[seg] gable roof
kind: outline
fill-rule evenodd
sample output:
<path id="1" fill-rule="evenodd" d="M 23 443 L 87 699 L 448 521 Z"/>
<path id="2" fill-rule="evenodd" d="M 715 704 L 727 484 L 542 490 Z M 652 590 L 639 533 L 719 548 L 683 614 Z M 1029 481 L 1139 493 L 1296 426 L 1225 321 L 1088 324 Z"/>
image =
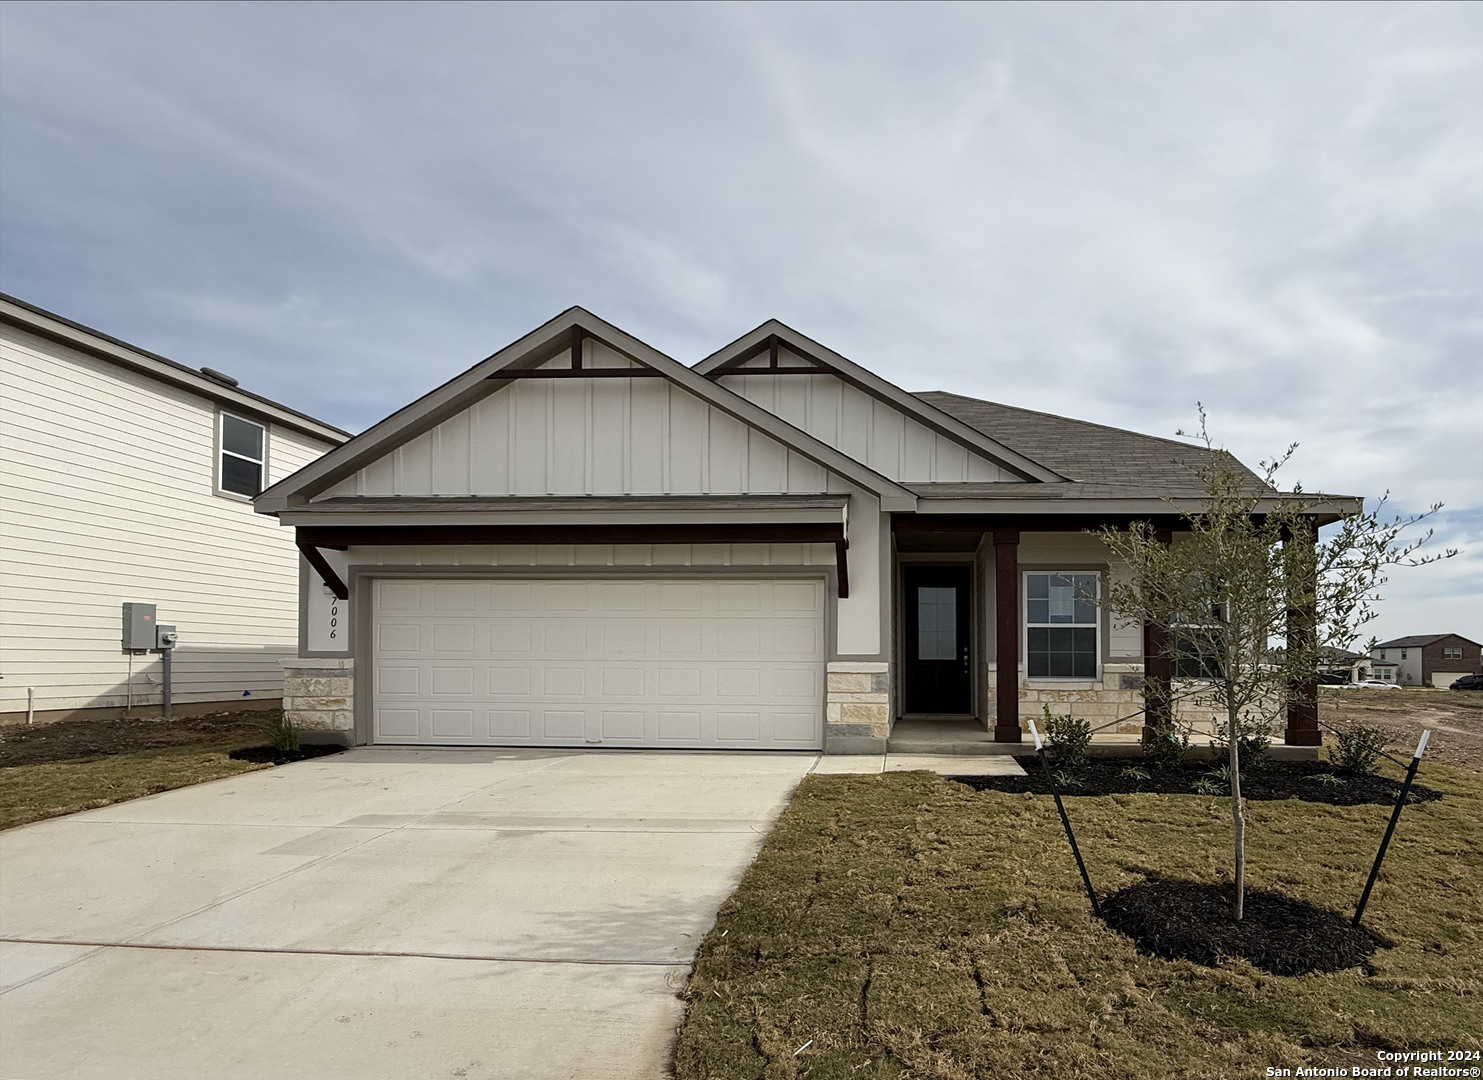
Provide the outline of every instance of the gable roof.
<path id="1" fill-rule="evenodd" d="M 1205 493 L 1197 472 L 1210 463 L 1211 452 L 1202 446 L 934 390 L 914 395 L 975 428 L 992 432 L 1000 441 L 1040 461 L 1081 486 L 1078 494 L 1112 496 L 1117 493 L 1199 497 Z M 1241 465 L 1254 482 L 1260 479 Z"/>
<path id="2" fill-rule="evenodd" d="M 1029 482 L 1055 482 L 1066 479 L 1043 461 L 1009 446 L 987 433 L 936 407 L 932 402 L 903 390 L 776 319 L 771 319 L 696 364 L 693 370 L 712 379 L 728 374 L 767 375 L 768 368 L 733 368 L 767 349 L 773 338 L 808 361 L 807 367 L 818 369 L 819 374 L 833 374 L 886 403 Z"/>
<path id="3" fill-rule="evenodd" d="M 0 322 L 6 323 L 167 384 L 185 389 L 222 404 L 242 410 L 333 444 L 339 444 L 350 438 L 350 433 L 273 400 L 218 380 L 189 367 L 4 293 L 0 293 Z"/>
<path id="4" fill-rule="evenodd" d="M 1475 645 L 1480 644 L 1457 634 L 1434 634 L 1403 637 L 1377 643 L 1373 648 L 1394 648 L 1423 647 L 1445 638 L 1457 638 L 1465 643 Z"/>
<path id="5" fill-rule="evenodd" d="M 501 370 L 528 371 L 553 359 L 570 348 L 574 330 L 598 340 L 638 366 L 653 369 L 692 394 L 840 476 L 880 496 L 884 510 L 913 510 L 916 496 L 903 487 L 637 339 L 580 307 L 572 307 L 263 492 L 254 501 L 259 513 L 277 513 L 299 504 L 485 397 L 513 383 L 499 377 Z"/>

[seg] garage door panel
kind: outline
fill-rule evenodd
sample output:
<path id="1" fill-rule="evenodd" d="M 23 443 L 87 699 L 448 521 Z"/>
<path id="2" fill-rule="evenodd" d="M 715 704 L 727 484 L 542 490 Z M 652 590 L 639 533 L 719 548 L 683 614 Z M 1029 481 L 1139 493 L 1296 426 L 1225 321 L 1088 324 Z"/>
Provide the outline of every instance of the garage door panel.
<path id="1" fill-rule="evenodd" d="M 577 581 L 531 580 L 396 582 L 398 590 L 374 589 L 374 738 L 381 741 L 457 744 L 796 747 L 821 746 L 824 654 L 821 586 L 815 582 L 763 580 Z"/>

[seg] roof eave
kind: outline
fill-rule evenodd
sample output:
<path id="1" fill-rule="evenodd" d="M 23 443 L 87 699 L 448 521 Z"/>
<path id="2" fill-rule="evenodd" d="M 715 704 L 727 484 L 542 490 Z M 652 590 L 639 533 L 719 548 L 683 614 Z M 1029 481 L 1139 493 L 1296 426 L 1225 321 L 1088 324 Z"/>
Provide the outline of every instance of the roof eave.
<path id="1" fill-rule="evenodd" d="M 580 307 L 574 306 L 363 432 L 350 441 L 264 491 L 255 500 L 255 510 L 265 514 L 280 514 L 358 470 L 366 464 L 510 382 L 496 377 L 502 368 L 522 368 L 556 354 L 577 327 L 644 366 L 655 368 L 679 385 L 748 426 L 760 430 L 831 471 L 880 497 L 883 509 L 894 511 L 914 509 L 917 498 L 908 490 L 705 377 Z"/>
<path id="2" fill-rule="evenodd" d="M 771 319 L 694 365 L 693 370 L 707 376 L 717 368 L 757 347 L 774 334 L 792 349 L 829 368 L 837 375 L 874 397 L 892 404 L 945 436 L 1029 480 L 1056 482 L 1068 479 L 891 383 L 776 319 Z M 767 374 L 766 368 L 753 371 L 743 370 L 728 374 Z"/>
<path id="3" fill-rule="evenodd" d="M 184 365 L 0 292 L 0 320 L 90 355 L 132 370 L 215 401 L 267 419 L 272 422 L 336 445 L 344 443 L 352 437 L 350 433 L 257 394 L 226 385 Z"/>

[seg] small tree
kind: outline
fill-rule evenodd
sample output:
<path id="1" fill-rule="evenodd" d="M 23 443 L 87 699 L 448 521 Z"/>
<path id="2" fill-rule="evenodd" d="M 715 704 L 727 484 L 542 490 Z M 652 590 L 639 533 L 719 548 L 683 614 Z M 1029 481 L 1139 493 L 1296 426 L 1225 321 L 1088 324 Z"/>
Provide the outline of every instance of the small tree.
<path id="1" fill-rule="evenodd" d="M 1314 519 L 1327 497 L 1306 495 L 1299 486 L 1282 493 L 1274 482 L 1298 444 L 1252 472 L 1210 439 L 1202 405 L 1198 437 L 1211 453 L 1206 464 L 1195 470 L 1203 490 L 1199 509 L 1178 511 L 1183 524 L 1174 543 L 1163 543 L 1150 523 L 1135 523 L 1128 529 L 1104 528 L 1099 535 L 1114 557 L 1128 567 L 1128 577 L 1109 581 L 1102 603 L 1118 618 L 1148 622 L 1166 628 L 1168 656 L 1182 685 L 1174 697 L 1186 698 L 1223 716 L 1223 740 L 1228 748 L 1235 862 L 1234 919 L 1241 920 L 1244 906 L 1245 820 L 1241 789 L 1241 743 L 1256 737 L 1265 738 L 1294 695 L 1309 693 L 1321 648 L 1350 646 L 1372 618 L 1387 566 L 1424 564 L 1455 555 L 1455 550 L 1418 558 L 1414 553 L 1433 533 L 1403 544 L 1401 532 L 1440 509 L 1440 503 L 1416 516 L 1381 521 L 1384 498 L 1373 510 L 1343 517 L 1332 536 L 1319 540 Z"/>

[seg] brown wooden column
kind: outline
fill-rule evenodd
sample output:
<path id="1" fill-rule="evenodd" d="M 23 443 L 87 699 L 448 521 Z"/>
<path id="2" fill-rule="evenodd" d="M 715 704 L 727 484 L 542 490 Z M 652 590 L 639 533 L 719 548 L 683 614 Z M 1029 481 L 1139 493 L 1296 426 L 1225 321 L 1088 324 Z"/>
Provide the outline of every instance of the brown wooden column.
<path id="1" fill-rule="evenodd" d="M 1173 725 L 1172 687 L 1173 661 L 1170 633 L 1168 628 L 1156 623 L 1145 621 L 1143 629 L 1144 683 L 1144 722 L 1141 735 L 1143 743 L 1149 743 Z M 1167 547 L 1172 541 L 1172 530 L 1168 528 L 1155 528 L 1155 538 Z"/>
<path id="2" fill-rule="evenodd" d="M 996 717 L 993 741 L 1017 743 L 1022 740 L 1019 719 L 1018 660 L 1020 649 L 1018 547 L 1020 531 L 1013 528 L 996 528 L 993 532 L 995 560 L 996 692 Z"/>
<path id="3" fill-rule="evenodd" d="M 1315 645 L 1317 625 L 1316 580 L 1316 565 L 1310 550 L 1317 540 L 1317 527 L 1310 522 L 1304 522 L 1308 527 L 1298 534 L 1284 538 L 1284 545 L 1307 545 L 1309 549 L 1299 553 L 1288 564 L 1304 577 L 1292 591 L 1301 601 L 1289 607 L 1287 614 L 1287 634 L 1289 650 L 1309 653 L 1314 656 L 1314 665 L 1303 676 L 1290 682 L 1288 687 L 1287 720 L 1284 741 L 1287 745 L 1321 746 L 1322 738 L 1318 723 L 1317 678 Z"/>

